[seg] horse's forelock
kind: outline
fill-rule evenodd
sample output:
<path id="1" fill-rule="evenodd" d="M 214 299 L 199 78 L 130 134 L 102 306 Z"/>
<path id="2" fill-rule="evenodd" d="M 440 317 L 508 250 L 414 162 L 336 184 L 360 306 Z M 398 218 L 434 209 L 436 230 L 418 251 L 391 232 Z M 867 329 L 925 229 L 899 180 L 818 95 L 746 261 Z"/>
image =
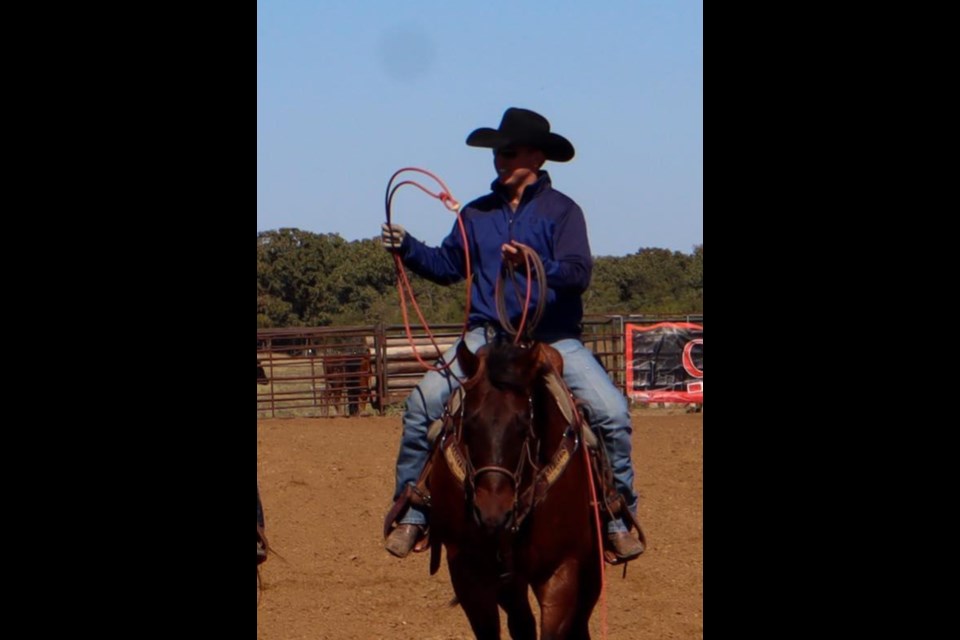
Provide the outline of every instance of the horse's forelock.
<path id="1" fill-rule="evenodd" d="M 526 393 L 530 391 L 544 370 L 545 364 L 542 360 L 537 349 L 520 347 L 509 343 L 502 343 L 490 347 L 485 354 L 486 374 L 488 379 L 492 385 L 499 389 L 506 389 L 519 393 Z"/>

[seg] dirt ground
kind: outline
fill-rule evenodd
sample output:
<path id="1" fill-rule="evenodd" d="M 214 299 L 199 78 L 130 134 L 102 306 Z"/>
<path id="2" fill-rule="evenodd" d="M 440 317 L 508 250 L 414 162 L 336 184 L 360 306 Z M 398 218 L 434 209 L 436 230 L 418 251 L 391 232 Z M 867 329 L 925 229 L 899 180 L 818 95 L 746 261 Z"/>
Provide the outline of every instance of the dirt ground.
<path id="1" fill-rule="evenodd" d="M 268 419 L 258 421 L 258 479 L 266 517 L 266 533 L 275 552 L 260 569 L 264 585 L 257 611 L 258 640 L 339 639 L 453 640 L 474 638 L 461 608 L 447 606 L 453 595 L 444 560 L 436 576 L 428 573 L 428 552 L 397 560 L 383 549 L 382 524 L 393 491 L 394 469 L 401 428 L 399 416 L 376 417 Z M 652 408 L 633 411 L 636 487 L 640 494 L 639 518 L 647 534 L 648 550 L 629 566 L 624 580 L 621 568 L 606 567 L 607 637 L 636 640 L 703 639 L 703 414 Z M 603 600 L 599 601 L 591 620 L 591 637 L 602 638 Z M 509 637 L 501 615 L 502 637 Z"/>

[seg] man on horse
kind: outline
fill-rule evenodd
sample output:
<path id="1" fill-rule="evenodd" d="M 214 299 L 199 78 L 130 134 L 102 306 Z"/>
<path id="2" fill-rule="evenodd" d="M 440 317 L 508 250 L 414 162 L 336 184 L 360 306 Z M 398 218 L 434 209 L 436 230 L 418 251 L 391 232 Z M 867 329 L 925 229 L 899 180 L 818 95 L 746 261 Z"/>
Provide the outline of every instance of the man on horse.
<path id="1" fill-rule="evenodd" d="M 524 261 L 518 245 L 526 245 L 538 254 L 544 266 L 547 287 L 544 311 L 532 339 L 549 344 L 563 356 L 563 380 L 584 408 L 591 428 L 601 436 L 612 470 L 616 489 L 634 515 L 639 501 L 633 487 L 631 424 L 627 401 L 581 340 L 583 308 L 582 295 L 589 285 L 593 263 L 582 209 L 569 197 L 552 188 L 550 175 L 541 168 L 547 160 L 566 162 L 574 157 L 574 148 L 566 138 L 551 132 L 548 120 L 529 109 L 508 108 L 498 129 L 480 128 L 468 135 L 466 145 L 493 149 L 496 174 L 490 193 L 466 205 L 461 212 L 469 246 L 465 248 L 457 225 L 438 247 L 428 247 L 396 224 L 382 225 L 383 246 L 401 256 L 404 265 L 420 276 L 440 284 L 451 284 L 465 279 L 464 254 L 468 250 L 474 274 L 466 346 L 474 353 L 487 342 L 489 331 L 501 332 L 495 287 L 503 260 L 522 267 Z M 428 428 L 441 417 L 462 373 L 456 361 L 456 344 L 443 357 L 443 362 L 454 362 L 448 370 L 428 372 L 407 399 L 396 471 L 395 500 L 417 480 L 429 456 Z M 386 541 L 386 549 L 395 556 L 406 557 L 426 529 L 427 515 L 421 507 L 411 503 Z M 631 535 L 622 517 L 607 522 L 607 544 L 619 562 L 636 558 L 645 550 L 642 542 Z M 512 323 L 522 316 L 522 302 L 513 296 L 506 296 L 506 307 Z"/>

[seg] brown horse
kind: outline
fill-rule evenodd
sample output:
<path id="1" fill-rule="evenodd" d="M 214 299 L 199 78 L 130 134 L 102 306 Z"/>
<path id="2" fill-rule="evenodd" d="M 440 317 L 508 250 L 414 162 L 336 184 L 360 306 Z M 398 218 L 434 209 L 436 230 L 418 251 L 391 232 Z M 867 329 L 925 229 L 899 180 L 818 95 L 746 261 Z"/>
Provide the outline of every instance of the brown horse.
<path id="1" fill-rule="evenodd" d="M 259 565 L 266 561 L 269 546 L 264 531 L 264 518 L 259 493 L 259 486 L 257 492 L 257 586 L 257 598 L 259 602 L 261 591 L 261 579 L 259 569 Z"/>
<path id="2" fill-rule="evenodd" d="M 257 566 L 266 560 L 267 552 L 269 548 L 265 534 L 265 524 L 262 506 L 259 494 L 259 485 L 257 491 Z M 269 381 L 259 360 L 257 362 L 257 384 L 268 384 Z M 258 602 L 260 597 L 261 583 L 260 576 L 258 567 L 257 576 L 257 582 Z"/>
<path id="3" fill-rule="evenodd" d="M 452 402 L 437 446 L 428 483 L 431 505 L 431 574 L 438 568 L 440 544 L 445 547 L 453 588 L 478 639 L 500 639 L 499 606 L 505 610 L 512 639 L 536 639 L 536 626 L 527 595 L 531 587 L 541 609 L 541 639 L 589 639 L 588 621 L 601 589 L 599 545 L 591 504 L 589 464 L 582 449 L 582 420 L 565 418 L 556 391 L 557 380 L 562 380 L 562 358 L 552 347 L 536 343 L 528 348 L 508 344 L 488 345 L 474 355 L 461 344 L 457 359 L 468 378 L 457 401 Z"/>
<path id="4" fill-rule="evenodd" d="M 369 352 L 365 349 L 351 349 L 341 352 L 330 352 L 323 355 L 322 359 L 325 378 L 325 402 L 335 407 L 340 414 L 354 416 L 358 415 L 368 402 L 377 412 L 381 408 L 375 384 L 371 384 L 371 364 Z"/>

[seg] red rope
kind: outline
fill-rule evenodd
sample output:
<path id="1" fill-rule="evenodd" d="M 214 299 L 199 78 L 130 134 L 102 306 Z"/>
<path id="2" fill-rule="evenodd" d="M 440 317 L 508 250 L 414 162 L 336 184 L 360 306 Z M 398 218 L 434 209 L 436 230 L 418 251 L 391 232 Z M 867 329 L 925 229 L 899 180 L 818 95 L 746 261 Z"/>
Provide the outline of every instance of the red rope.
<path id="1" fill-rule="evenodd" d="M 464 247 L 466 300 L 463 326 L 459 339 L 464 339 L 469 321 L 472 274 L 467 236 L 460 211 L 460 204 L 452 195 L 444 181 L 430 171 L 414 167 L 405 167 L 395 172 L 388 182 L 385 201 L 387 225 L 392 223 L 392 200 L 397 190 L 401 187 L 407 185 L 416 187 L 425 193 L 440 200 L 448 210 L 456 214 L 457 221 Z M 452 366 L 452 361 L 438 367 L 426 362 L 421 356 L 416 347 L 408 315 L 408 304 L 412 305 L 437 354 L 441 351 L 432 332 L 429 327 L 417 302 L 413 290 L 399 254 L 394 252 L 394 263 L 397 276 L 397 286 L 405 332 L 416 359 L 424 368 L 434 371 L 441 371 Z M 394 185 L 394 181 L 398 175 L 408 171 L 419 172 L 432 178 L 442 187 L 436 194 L 414 180 L 404 180 Z"/>
<path id="2" fill-rule="evenodd" d="M 599 513 L 599 505 L 593 480 L 593 474 L 591 468 L 591 463 L 586 443 L 582 442 L 582 447 L 587 468 L 592 501 L 594 508 L 594 518 L 598 539 L 599 561 L 600 566 L 601 586 L 600 601 L 601 599 L 601 638 L 606 639 L 608 627 L 607 624 L 607 609 L 605 571 L 605 562 L 603 552 L 603 539 Z M 581 423 L 581 429 L 590 427 Z M 604 446 L 601 442 L 600 446 Z"/>

